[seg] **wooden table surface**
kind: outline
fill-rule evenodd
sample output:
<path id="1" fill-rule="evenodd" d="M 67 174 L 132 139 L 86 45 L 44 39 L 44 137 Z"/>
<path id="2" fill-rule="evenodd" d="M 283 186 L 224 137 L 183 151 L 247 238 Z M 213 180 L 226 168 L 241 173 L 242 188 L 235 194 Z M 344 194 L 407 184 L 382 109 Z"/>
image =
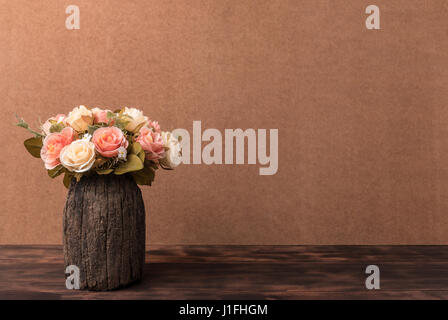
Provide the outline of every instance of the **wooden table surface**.
<path id="1" fill-rule="evenodd" d="M 444 246 L 152 246 L 148 248 L 143 281 L 128 288 L 109 292 L 91 292 L 66 289 L 62 249 L 60 246 L 24 246 L 2 245 L 0 249 L 0 299 L 448 299 L 448 247 Z M 366 290 L 365 285 L 365 267 L 372 264 L 378 265 L 381 273 L 381 290 Z"/>

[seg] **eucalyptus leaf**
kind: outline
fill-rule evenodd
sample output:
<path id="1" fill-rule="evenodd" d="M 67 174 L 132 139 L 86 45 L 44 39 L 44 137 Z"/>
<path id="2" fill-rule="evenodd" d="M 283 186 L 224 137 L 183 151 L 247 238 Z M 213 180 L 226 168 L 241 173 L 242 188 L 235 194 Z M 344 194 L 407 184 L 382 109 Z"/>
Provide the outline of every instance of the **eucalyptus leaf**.
<path id="1" fill-rule="evenodd" d="M 117 175 L 125 174 L 126 173 L 140 170 L 144 167 L 143 163 L 137 155 L 133 154 L 128 154 L 127 161 L 121 164 L 115 169 L 114 173 Z"/>
<path id="2" fill-rule="evenodd" d="M 30 138 L 24 141 L 24 145 L 27 150 L 33 157 L 40 158 L 40 152 L 43 144 L 42 143 L 42 138 L 40 137 L 32 137 L 34 138 Z"/>

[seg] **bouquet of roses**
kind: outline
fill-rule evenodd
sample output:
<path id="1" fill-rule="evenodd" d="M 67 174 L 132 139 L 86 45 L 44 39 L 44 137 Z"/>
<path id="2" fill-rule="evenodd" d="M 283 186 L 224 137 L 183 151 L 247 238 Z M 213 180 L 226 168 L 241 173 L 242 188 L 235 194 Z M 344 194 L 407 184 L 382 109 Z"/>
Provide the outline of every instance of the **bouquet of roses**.
<path id="1" fill-rule="evenodd" d="M 97 108 L 89 109 L 82 105 L 73 109 L 68 115 L 60 114 L 50 118 L 40 127 L 40 131 L 32 130 L 23 119 L 19 119 L 17 125 L 26 129 L 35 135 L 24 142 L 26 148 L 33 157 L 41 158 L 51 178 L 64 174 L 63 184 L 68 188 L 72 179 L 80 180 L 82 176 L 96 174 L 100 175 L 111 174 L 120 175 L 130 173 L 138 185 L 150 185 L 154 179 L 156 170 L 160 167 L 164 169 L 172 169 L 180 163 L 181 157 L 181 147 L 178 139 L 173 136 L 171 132 L 161 131 L 158 122 L 149 120 L 140 109 L 126 107 L 115 111 Z"/>

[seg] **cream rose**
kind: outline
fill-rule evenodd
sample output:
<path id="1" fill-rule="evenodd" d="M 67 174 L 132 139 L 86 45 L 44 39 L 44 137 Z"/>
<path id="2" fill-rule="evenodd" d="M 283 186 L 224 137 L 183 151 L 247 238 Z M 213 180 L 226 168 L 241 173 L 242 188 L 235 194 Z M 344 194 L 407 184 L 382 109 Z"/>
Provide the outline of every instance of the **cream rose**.
<path id="1" fill-rule="evenodd" d="M 95 145 L 91 142 L 87 140 L 76 140 L 69 145 L 63 148 L 60 154 L 60 161 L 62 165 L 70 171 L 75 172 L 86 172 L 91 168 L 95 161 Z"/>
<path id="2" fill-rule="evenodd" d="M 125 107 L 125 111 L 122 113 L 131 117 L 130 122 L 126 125 L 125 129 L 130 132 L 135 132 L 148 122 L 148 117 L 144 116 L 142 111 L 135 108 L 131 108 Z"/>
<path id="3" fill-rule="evenodd" d="M 81 105 L 81 106 L 75 108 L 70 112 L 68 116 L 65 120 L 66 123 L 74 129 L 79 132 L 82 132 L 87 130 L 89 125 L 92 125 L 94 117 L 91 110 L 87 109 L 85 106 Z"/>
<path id="4" fill-rule="evenodd" d="M 159 160 L 162 165 L 169 168 L 175 168 L 180 164 L 181 160 L 181 147 L 178 139 L 173 136 L 171 132 L 162 132 L 161 134 L 163 142 L 165 148 L 169 148 L 165 152 L 165 157 Z"/>

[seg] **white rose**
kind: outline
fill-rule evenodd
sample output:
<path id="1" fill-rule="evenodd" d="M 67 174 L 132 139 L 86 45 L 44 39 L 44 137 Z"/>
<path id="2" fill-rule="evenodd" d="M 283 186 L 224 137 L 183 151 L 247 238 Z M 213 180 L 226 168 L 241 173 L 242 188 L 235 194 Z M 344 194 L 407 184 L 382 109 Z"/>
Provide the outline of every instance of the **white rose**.
<path id="1" fill-rule="evenodd" d="M 140 128 L 145 124 L 148 122 L 148 117 L 144 116 L 142 111 L 135 108 L 131 108 L 125 107 L 125 111 L 123 113 L 124 115 L 128 115 L 132 118 L 128 124 L 126 125 L 125 129 L 130 132 L 134 132 L 135 133 L 139 127 L 140 125 Z"/>
<path id="2" fill-rule="evenodd" d="M 93 125 L 93 116 L 92 111 L 91 111 L 84 106 L 82 104 L 81 106 L 74 108 L 69 114 L 65 122 L 74 129 L 79 132 L 82 132 L 87 130 L 89 125 Z"/>
<path id="3" fill-rule="evenodd" d="M 85 140 L 77 140 L 66 146 L 61 150 L 60 157 L 61 164 L 70 171 L 75 172 L 86 172 L 91 168 L 95 161 L 95 146 L 92 142 Z"/>
<path id="4" fill-rule="evenodd" d="M 181 160 L 181 147 L 179 142 L 178 139 L 173 136 L 171 132 L 162 132 L 161 134 L 164 145 L 164 147 L 168 148 L 165 153 L 165 157 L 159 160 L 163 166 L 170 168 L 174 168 L 178 166 L 180 164 Z"/>

